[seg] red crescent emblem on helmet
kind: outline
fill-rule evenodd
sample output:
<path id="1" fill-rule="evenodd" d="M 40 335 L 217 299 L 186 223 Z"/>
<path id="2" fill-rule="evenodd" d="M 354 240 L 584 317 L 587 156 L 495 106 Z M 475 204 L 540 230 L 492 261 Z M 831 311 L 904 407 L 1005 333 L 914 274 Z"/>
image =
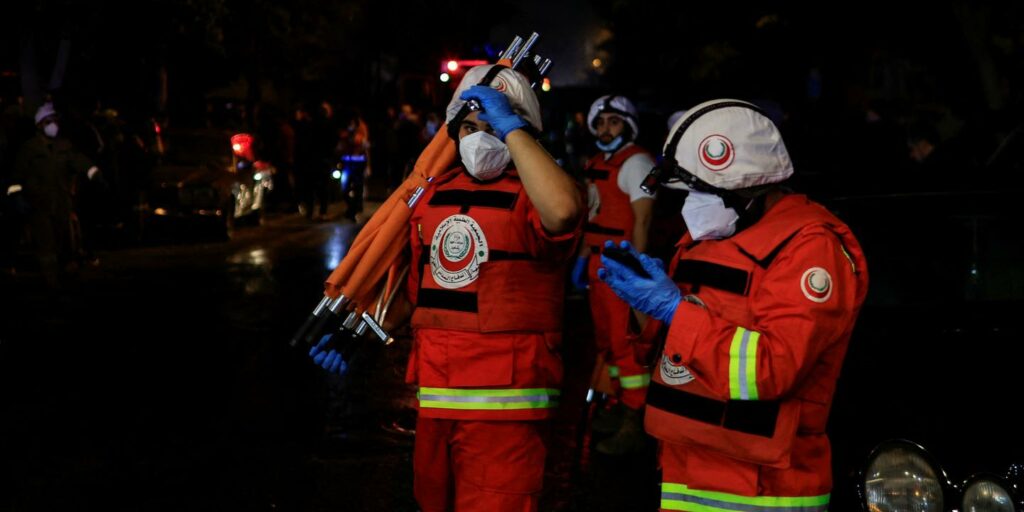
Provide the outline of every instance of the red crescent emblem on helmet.
<path id="1" fill-rule="evenodd" d="M 735 151 L 732 143 L 727 137 L 716 134 L 706 137 L 700 144 L 699 148 L 700 162 L 707 168 L 712 171 L 721 171 L 728 167 L 733 161 L 735 157 Z"/>
<path id="2" fill-rule="evenodd" d="M 504 92 L 508 89 L 508 85 L 502 77 L 498 76 L 492 84 L 492 88 L 500 92 Z"/>

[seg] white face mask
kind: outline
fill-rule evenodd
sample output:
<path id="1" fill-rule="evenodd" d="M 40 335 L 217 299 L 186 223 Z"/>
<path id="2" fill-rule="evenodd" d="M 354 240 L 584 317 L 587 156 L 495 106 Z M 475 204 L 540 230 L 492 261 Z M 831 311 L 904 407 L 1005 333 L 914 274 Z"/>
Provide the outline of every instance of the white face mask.
<path id="1" fill-rule="evenodd" d="M 459 143 L 459 152 L 468 173 L 478 180 L 485 181 L 496 178 L 503 173 L 511 158 L 507 145 L 493 135 L 479 130 L 461 139 Z"/>
<path id="2" fill-rule="evenodd" d="M 731 236 L 736 232 L 736 224 L 739 219 L 738 213 L 733 209 L 725 206 L 724 201 L 719 196 L 695 191 L 691 191 L 686 198 L 682 210 L 682 216 L 694 241 L 721 239 Z"/>
<path id="3" fill-rule="evenodd" d="M 57 136 L 59 128 L 57 123 L 53 122 L 54 123 L 48 123 L 43 127 L 43 131 L 46 136 L 50 138 L 54 138 Z"/>

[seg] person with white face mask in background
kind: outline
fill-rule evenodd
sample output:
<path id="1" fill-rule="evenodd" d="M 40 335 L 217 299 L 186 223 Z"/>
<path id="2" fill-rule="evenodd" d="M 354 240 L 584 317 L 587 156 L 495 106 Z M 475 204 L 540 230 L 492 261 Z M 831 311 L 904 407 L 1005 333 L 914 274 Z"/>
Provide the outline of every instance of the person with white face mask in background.
<path id="1" fill-rule="evenodd" d="M 581 190 L 534 138 L 542 127 L 538 100 L 525 76 L 502 66 L 485 65 L 469 69 L 447 110 L 448 135 L 454 139 L 462 165 L 432 182 L 410 218 L 412 255 L 407 290 L 412 308 L 413 347 L 406 380 L 419 386 L 419 410 L 414 451 L 414 493 L 423 512 L 536 510 L 544 473 L 546 448 L 541 421 L 552 417 L 557 407 L 563 371 L 557 348 L 560 343 L 565 276 L 578 244 L 584 208 Z M 474 112 L 464 107 L 471 99 L 483 108 Z"/>
<path id="2" fill-rule="evenodd" d="M 598 257 L 605 241 L 629 241 L 642 252 L 646 249 L 655 195 L 644 191 L 640 187 L 655 161 L 648 151 L 633 142 L 639 134 L 637 109 L 629 99 L 620 95 L 605 95 L 591 105 L 587 120 L 598 151 L 585 165 L 584 174 L 588 192 L 588 220 L 584 227 L 584 241 L 572 274 L 576 288 L 587 288 L 594 329 L 595 345 L 604 362 L 595 371 L 607 371 L 616 399 L 610 408 L 598 410 L 590 426 L 595 432 L 614 434 L 596 444 L 597 451 L 610 455 L 622 455 L 639 451 L 644 447 L 646 438 L 643 432 L 640 414 L 650 378 L 649 372 L 635 361 L 632 347 L 627 338 L 630 311 L 596 275 L 600 262 Z"/>
<path id="3" fill-rule="evenodd" d="M 72 245 L 71 228 L 73 206 L 71 189 L 74 178 L 79 174 L 83 174 L 89 179 L 95 178 L 99 171 L 84 155 L 74 149 L 67 139 L 60 137 L 59 118 L 52 104 L 47 102 L 36 111 L 35 118 L 37 134 L 25 143 L 17 154 L 12 182 L 7 191 L 8 195 L 23 194 L 29 208 L 28 221 L 42 273 L 48 286 L 56 289 L 59 285 L 59 273 L 62 269 L 72 271 L 77 265 Z"/>
<path id="4" fill-rule="evenodd" d="M 864 254 L 848 226 L 816 203 L 779 185 L 793 174 L 792 164 L 778 129 L 755 105 L 737 100 L 715 100 L 692 107 L 674 126 L 665 145 L 662 164 L 651 173 L 644 185 L 649 189 L 661 184 L 690 190 L 682 211 L 688 228 L 666 273 L 663 263 L 622 244 L 640 263 L 647 277 L 603 255 L 599 276 L 627 303 L 651 317 L 638 341 L 651 345 L 652 382 L 646 400 L 645 429 L 660 442 L 659 461 L 663 471 L 661 510 L 739 511 L 786 509 L 799 512 L 826 511 L 831 485 L 830 447 L 825 429 L 829 408 L 855 320 L 867 292 L 868 278 Z"/>

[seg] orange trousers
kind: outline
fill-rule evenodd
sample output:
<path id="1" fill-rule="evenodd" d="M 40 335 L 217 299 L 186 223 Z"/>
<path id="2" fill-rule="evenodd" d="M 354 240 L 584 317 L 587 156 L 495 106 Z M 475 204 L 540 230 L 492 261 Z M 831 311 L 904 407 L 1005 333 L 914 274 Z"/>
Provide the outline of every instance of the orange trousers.
<path id="1" fill-rule="evenodd" d="M 419 417 L 417 427 L 413 461 L 414 471 L 414 494 L 423 512 L 464 512 L 479 511 L 508 512 L 536 512 L 543 481 L 546 446 L 543 432 L 546 422 L 538 421 L 488 421 L 436 419 Z"/>
<path id="2" fill-rule="evenodd" d="M 618 380 L 617 394 L 623 404 L 632 409 L 640 409 L 644 404 L 649 381 L 647 369 L 637 363 L 632 345 L 627 337 L 630 309 L 626 303 L 617 297 L 611 289 L 597 277 L 597 269 L 601 267 L 600 256 L 596 253 L 591 255 L 588 266 L 589 288 L 588 296 L 594 325 L 594 335 L 598 354 L 604 354 L 606 362 L 618 368 L 618 377 L 613 376 L 613 380 Z"/>

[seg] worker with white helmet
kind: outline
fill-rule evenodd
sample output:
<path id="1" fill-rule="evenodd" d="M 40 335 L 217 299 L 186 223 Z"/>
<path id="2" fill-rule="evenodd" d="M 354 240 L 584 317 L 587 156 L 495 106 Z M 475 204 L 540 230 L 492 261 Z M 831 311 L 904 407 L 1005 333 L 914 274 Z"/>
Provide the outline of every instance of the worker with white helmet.
<path id="1" fill-rule="evenodd" d="M 605 256 L 598 274 L 624 301 L 652 317 L 640 339 L 653 345 L 653 373 L 645 414 L 645 429 L 661 442 L 660 461 L 663 471 L 661 509 L 667 510 L 762 511 L 826 511 L 831 487 L 830 447 L 825 431 L 828 412 L 853 326 L 867 291 L 868 277 L 863 251 L 846 225 L 818 204 L 781 186 L 793 173 L 792 163 L 777 127 L 755 105 L 737 100 L 715 100 L 692 107 L 674 126 L 664 147 L 663 161 L 644 184 L 648 189 L 661 184 L 690 190 L 682 210 L 688 229 L 666 274 L 662 263 L 623 244 L 650 276 L 644 276 Z"/>
<path id="2" fill-rule="evenodd" d="M 596 275 L 600 262 L 597 256 L 606 240 L 631 242 L 639 250 L 646 250 L 655 194 L 646 192 L 640 186 L 655 163 L 650 153 L 633 142 L 639 134 L 637 109 L 629 99 L 620 95 L 607 95 L 595 100 L 589 111 L 587 121 L 599 151 L 586 163 L 584 174 L 588 191 L 589 216 L 584 228 L 584 241 L 573 272 L 573 280 L 577 287 L 587 288 L 594 327 L 596 347 L 605 364 L 595 371 L 608 371 L 617 398 L 611 408 L 599 410 L 590 426 L 596 431 L 614 434 L 598 443 L 595 448 L 604 454 L 619 455 L 639 451 L 646 444 L 640 414 L 650 378 L 649 372 L 635 361 L 632 347 L 627 338 L 630 310 Z"/>
<path id="3" fill-rule="evenodd" d="M 414 493 L 423 512 L 536 510 L 543 479 L 546 450 L 541 421 L 552 417 L 557 407 L 563 370 L 556 348 L 560 343 L 565 274 L 578 245 L 584 201 L 575 181 L 561 169 L 535 138 L 542 128 L 539 103 L 525 76 L 504 66 L 486 65 L 470 69 L 457 89 L 447 111 L 448 135 L 455 141 L 461 165 L 433 181 L 410 217 L 412 255 L 407 290 L 412 309 L 413 344 L 406 380 L 418 386 L 418 415 L 413 459 Z M 335 350 L 324 353 L 316 346 L 310 355 L 329 370 L 340 371 L 343 366 Z M 471 110 L 469 101 L 482 108 Z"/>
<path id="4" fill-rule="evenodd" d="M 35 136 L 24 143 L 17 154 L 11 182 L 6 191 L 8 196 L 22 196 L 28 207 L 28 224 L 38 259 L 40 269 L 47 286 L 54 289 L 60 287 L 60 274 L 74 270 L 77 266 L 76 257 L 71 229 L 73 212 L 72 190 L 75 179 L 79 176 L 89 179 L 95 178 L 100 172 L 85 155 L 75 149 L 69 140 L 59 135 L 60 118 L 52 103 L 46 103 L 37 109 L 34 118 L 37 129 Z"/>

